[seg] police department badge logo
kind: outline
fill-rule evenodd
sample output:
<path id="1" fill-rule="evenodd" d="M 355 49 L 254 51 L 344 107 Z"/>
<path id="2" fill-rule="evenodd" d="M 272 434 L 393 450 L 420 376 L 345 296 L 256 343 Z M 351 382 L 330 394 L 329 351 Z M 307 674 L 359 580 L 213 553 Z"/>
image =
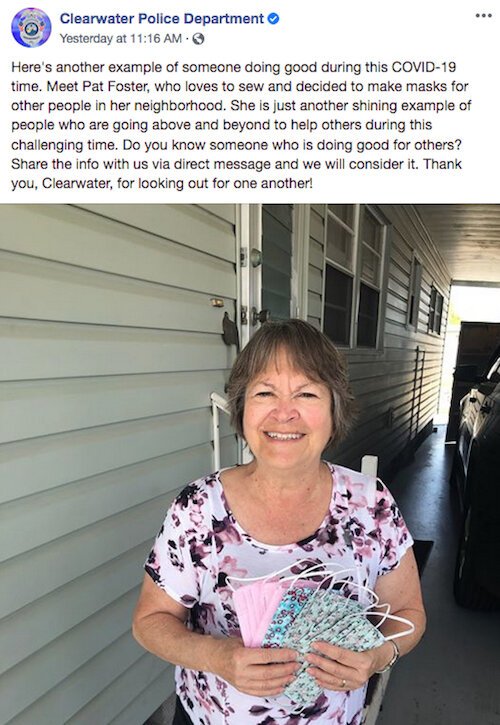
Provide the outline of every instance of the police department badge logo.
<path id="1" fill-rule="evenodd" d="M 27 47 L 36 47 L 45 43 L 49 38 L 51 31 L 51 22 L 49 18 L 43 11 L 36 8 L 25 8 L 17 13 L 13 19 L 12 24 L 12 33 L 16 41 L 20 44 Z"/>

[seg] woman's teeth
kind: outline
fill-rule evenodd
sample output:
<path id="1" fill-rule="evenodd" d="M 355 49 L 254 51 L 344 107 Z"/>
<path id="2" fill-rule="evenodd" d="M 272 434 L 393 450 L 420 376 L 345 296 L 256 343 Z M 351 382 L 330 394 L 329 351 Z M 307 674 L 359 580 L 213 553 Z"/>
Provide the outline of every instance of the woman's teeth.
<path id="1" fill-rule="evenodd" d="M 304 435 L 300 433 L 287 433 L 269 432 L 265 434 L 274 439 L 279 440 L 292 440 L 299 439 Z"/>

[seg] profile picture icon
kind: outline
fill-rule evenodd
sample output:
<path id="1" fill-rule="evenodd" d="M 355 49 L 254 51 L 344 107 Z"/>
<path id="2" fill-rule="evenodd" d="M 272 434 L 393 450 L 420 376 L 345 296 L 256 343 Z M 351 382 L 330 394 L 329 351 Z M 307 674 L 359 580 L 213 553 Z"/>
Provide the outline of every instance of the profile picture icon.
<path id="1" fill-rule="evenodd" d="M 13 36 L 18 43 L 26 47 L 36 47 L 45 43 L 48 39 L 51 33 L 51 21 L 44 11 L 36 8 L 25 8 L 17 13 L 13 18 L 11 27 Z"/>

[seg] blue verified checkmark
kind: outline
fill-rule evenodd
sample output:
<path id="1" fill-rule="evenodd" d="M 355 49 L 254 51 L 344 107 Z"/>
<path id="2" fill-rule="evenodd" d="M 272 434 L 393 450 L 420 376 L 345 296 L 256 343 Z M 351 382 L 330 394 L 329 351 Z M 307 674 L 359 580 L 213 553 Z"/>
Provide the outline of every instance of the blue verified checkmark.
<path id="1" fill-rule="evenodd" d="M 267 17 L 268 22 L 272 25 L 275 25 L 279 22 L 280 18 L 278 14 L 274 12 L 271 12 Z"/>

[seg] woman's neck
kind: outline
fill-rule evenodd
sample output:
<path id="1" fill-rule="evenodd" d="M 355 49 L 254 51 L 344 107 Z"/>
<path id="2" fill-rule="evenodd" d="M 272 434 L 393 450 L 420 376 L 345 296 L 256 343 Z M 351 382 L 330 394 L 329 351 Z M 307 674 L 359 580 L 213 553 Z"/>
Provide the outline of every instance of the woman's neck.
<path id="1" fill-rule="evenodd" d="M 282 497 L 308 500 L 316 492 L 331 482 L 331 474 L 327 465 L 319 460 L 316 465 L 306 465 L 299 469 L 286 469 L 267 467 L 254 460 L 247 467 L 245 478 L 249 486 L 257 497 L 264 501 L 272 498 L 276 499 Z"/>
<path id="2" fill-rule="evenodd" d="M 271 545 L 287 545 L 301 540 L 315 533 L 323 521 L 328 511 L 332 494 L 332 476 L 329 467 L 321 462 L 302 470 L 285 470 L 277 471 L 259 465 L 255 462 L 223 472 L 221 479 L 228 506 L 239 525 L 257 541 Z"/>

